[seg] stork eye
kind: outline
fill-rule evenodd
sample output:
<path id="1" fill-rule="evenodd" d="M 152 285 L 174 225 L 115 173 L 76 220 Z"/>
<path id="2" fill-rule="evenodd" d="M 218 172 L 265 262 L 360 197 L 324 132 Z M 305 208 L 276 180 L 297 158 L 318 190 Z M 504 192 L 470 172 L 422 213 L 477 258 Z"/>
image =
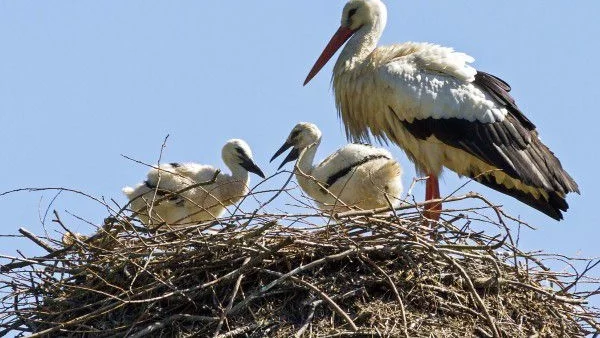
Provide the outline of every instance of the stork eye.
<path id="1" fill-rule="evenodd" d="M 300 131 L 301 130 L 293 130 L 290 136 L 290 139 L 294 139 L 299 135 Z"/>
<path id="2" fill-rule="evenodd" d="M 348 14 L 348 18 L 350 18 L 356 14 L 357 10 L 357 8 L 353 8 L 349 10 Z"/>

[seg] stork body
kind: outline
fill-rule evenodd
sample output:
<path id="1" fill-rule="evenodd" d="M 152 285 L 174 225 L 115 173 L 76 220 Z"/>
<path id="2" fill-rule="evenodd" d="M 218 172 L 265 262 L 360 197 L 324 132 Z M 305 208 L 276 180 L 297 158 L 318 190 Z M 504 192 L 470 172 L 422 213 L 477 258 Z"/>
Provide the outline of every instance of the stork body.
<path id="1" fill-rule="evenodd" d="M 333 83 L 337 108 L 343 120 L 348 138 L 355 141 L 369 140 L 372 136 L 380 141 L 391 140 L 404 150 L 420 172 L 428 175 L 426 199 L 440 198 L 437 179 L 445 166 L 460 175 L 472 178 L 487 186 L 514 197 L 556 219 L 562 219 L 562 212 L 569 208 L 564 198 L 568 192 L 579 192 L 576 183 L 562 167 L 560 162 L 540 140 L 534 124 L 522 113 L 509 93 L 511 88 L 506 82 L 492 75 L 477 70 L 469 64 L 475 60 L 468 55 L 434 44 L 409 42 L 390 46 L 376 47 L 387 21 L 387 7 L 379 0 L 350 0 L 344 8 L 341 26 L 315 64 L 304 83 L 308 83 L 342 45 L 347 41 L 334 67 Z"/>
<path id="2" fill-rule="evenodd" d="M 138 213 L 138 218 L 149 227 L 154 227 L 163 223 L 173 226 L 182 226 L 199 223 L 214 219 L 222 214 L 226 207 L 236 203 L 248 192 L 249 172 L 252 172 L 264 178 L 264 174 L 254 162 L 250 148 L 244 140 L 234 139 L 227 142 L 222 150 L 222 157 L 224 162 L 231 171 L 231 175 L 219 171 L 213 183 L 198 186 L 178 194 L 175 193 L 190 186 L 205 182 L 210 182 L 215 176 L 218 169 L 212 166 L 193 163 L 176 163 L 162 164 L 150 170 L 145 181 L 134 188 L 126 187 L 122 190 L 131 201 L 131 209 Z M 164 197 L 166 199 L 153 206 L 153 201 Z"/>
<path id="3" fill-rule="evenodd" d="M 395 206 L 400 205 L 400 196 L 403 190 L 401 179 L 402 169 L 399 163 L 395 161 L 389 151 L 384 149 L 362 144 L 349 144 L 339 149 L 315 166 L 314 159 L 321 140 L 321 132 L 313 123 L 300 123 L 294 127 L 283 146 L 277 151 L 272 160 L 291 147 L 293 148 L 280 167 L 290 161 L 297 159 L 297 165 L 296 178 L 303 191 L 313 198 L 321 210 L 332 211 L 346 210 L 350 207 L 357 207 L 363 209 L 370 209 L 389 206 L 387 199 Z"/>

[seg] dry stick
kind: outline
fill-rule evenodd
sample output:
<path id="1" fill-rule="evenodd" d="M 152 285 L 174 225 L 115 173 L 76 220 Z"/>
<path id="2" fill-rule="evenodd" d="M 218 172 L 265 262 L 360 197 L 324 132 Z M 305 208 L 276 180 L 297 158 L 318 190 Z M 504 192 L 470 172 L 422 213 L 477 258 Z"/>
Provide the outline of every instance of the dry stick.
<path id="1" fill-rule="evenodd" d="M 70 192 L 76 194 L 81 195 L 94 201 L 97 202 L 103 206 L 114 212 L 114 210 L 108 206 L 105 202 L 95 197 L 78 190 L 61 187 L 45 187 L 41 188 L 31 187 L 24 188 L 15 189 L 1 193 L 0 192 L 0 197 L 11 194 L 19 192 L 29 192 L 48 191 L 46 190 L 53 191 L 63 191 Z"/>
<path id="2" fill-rule="evenodd" d="M 21 312 L 18 305 L 19 303 L 19 299 L 18 295 L 20 295 L 14 291 L 16 291 L 16 287 L 13 282 L 12 284 L 13 292 L 15 292 L 13 299 L 13 307 L 15 316 L 19 319 L 22 324 L 27 326 L 32 332 L 36 330 L 35 323 L 33 323 L 30 319 L 25 317 Z"/>
<path id="3" fill-rule="evenodd" d="M 445 305 L 454 307 L 475 317 L 479 318 L 483 320 L 487 320 L 485 316 L 484 316 L 480 313 L 467 306 L 454 302 L 447 300 L 437 295 L 435 295 L 435 297 L 444 302 Z M 462 314 L 459 310 L 457 312 Z"/>
<path id="4" fill-rule="evenodd" d="M 133 286 L 135 283 L 138 277 L 144 272 L 148 273 L 154 277 L 154 274 L 153 274 L 147 270 L 147 268 L 151 260 L 156 249 L 157 248 L 152 248 L 152 250 L 148 253 L 146 261 L 144 265 L 140 270 L 136 272 L 136 274 L 132 279 L 130 283 L 129 290 L 129 291 L 133 293 Z M 139 266 L 139 265 L 134 262 L 130 260 L 129 260 L 131 264 L 132 263 Z M 158 279 L 156 280 L 158 280 L 162 282 L 162 280 Z M 167 285 L 168 286 L 167 284 L 163 282 L 163 284 Z"/>
<path id="5" fill-rule="evenodd" d="M 224 280 L 231 279 L 239 273 L 241 273 L 251 267 L 255 264 L 261 261 L 268 256 L 280 250 L 284 247 L 290 245 L 295 241 L 291 238 L 286 238 L 286 239 L 274 247 L 269 250 L 271 251 L 267 253 L 265 252 L 260 254 L 252 259 L 245 265 L 243 265 L 239 268 L 225 275 L 205 284 L 201 285 L 201 288 L 205 288 L 220 282 Z"/>
<path id="6" fill-rule="evenodd" d="M 506 236 L 507 236 L 512 246 L 516 248 L 516 245 L 511 235 L 510 230 L 504 221 L 502 217 L 503 213 L 502 212 L 499 208 L 493 206 L 493 204 L 484 197 L 480 195 L 476 198 L 478 198 L 483 201 L 487 204 L 490 205 L 497 216 L 498 220 L 498 223 L 504 228 L 506 232 Z M 513 252 L 513 257 L 515 269 L 515 273 L 518 275 L 519 273 L 517 255 L 514 249 Z"/>
<path id="7" fill-rule="evenodd" d="M 440 248 L 444 248 L 458 250 L 475 251 L 479 251 L 496 250 L 504 246 L 506 240 L 508 236 L 507 234 L 502 240 L 493 245 L 468 245 L 444 244 L 436 245 L 436 247 Z"/>
<path id="8" fill-rule="evenodd" d="M 58 197 L 61 195 L 62 191 L 58 191 L 50 201 L 46 208 L 46 209 L 43 216 L 38 212 L 38 218 L 40 219 L 40 223 L 46 234 L 46 238 L 50 238 L 50 237 L 46 228 L 46 220 L 49 212 Z M 41 197 L 40 195 L 40 208 L 43 197 L 43 194 Z"/>
<path id="9" fill-rule="evenodd" d="M 270 179 L 275 177 L 286 172 L 284 171 L 280 171 L 264 179 L 260 182 L 255 185 L 238 203 L 232 214 L 234 215 L 240 210 L 239 206 L 244 203 L 248 196 L 252 195 L 258 187 L 264 184 L 270 180 Z M 288 178 L 282 187 L 282 188 L 275 190 L 276 194 L 272 197 L 266 202 L 261 204 L 257 210 L 261 209 L 267 205 L 280 195 L 285 190 L 287 185 L 291 180 L 293 176 L 293 172 Z M 255 211 L 253 214 L 257 213 Z"/>
<path id="10" fill-rule="evenodd" d="M 478 294 L 469 276 L 459 263 L 454 259 L 446 254 L 437 249 L 434 245 L 429 244 L 423 241 L 419 244 L 427 248 L 430 250 L 436 252 L 456 268 L 458 269 L 460 273 L 466 281 L 469 288 L 475 301 L 480 309 L 484 314 L 494 334 L 494 337 L 501 337 L 496 325 L 493 319 L 489 313 L 485 304 Z M 420 236 L 412 231 L 407 229 L 408 232 L 419 238 Z"/>
<path id="11" fill-rule="evenodd" d="M 140 338 L 145 336 L 157 330 L 161 329 L 175 321 L 179 321 L 194 322 L 194 321 L 206 323 L 211 323 L 220 320 L 216 317 L 201 316 L 186 314 L 177 314 L 169 317 L 165 319 L 151 324 L 145 328 L 129 336 L 131 338 Z"/>
<path id="12" fill-rule="evenodd" d="M 123 154 L 121 154 L 122 157 L 126 159 L 146 167 L 157 170 L 170 173 L 171 174 L 187 180 L 191 180 L 190 177 L 184 175 L 177 172 L 167 170 L 163 168 L 160 168 L 160 161 L 162 160 L 162 156 L 164 149 L 166 146 L 166 142 L 168 138 L 170 135 L 167 134 L 161 146 L 161 149 L 159 153 L 159 157 L 156 165 L 146 163 Z"/>
<path id="13" fill-rule="evenodd" d="M 33 329 L 32 329 L 28 327 L 26 328 L 22 327 L 22 325 L 27 325 L 20 319 L 16 321 L 11 325 L 1 325 L 1 327 L 5 327 L 5 329 L 1 331 L 0 332 L 0 337 L 3 337 L 12 331 L 27 332 L 33 332 Z"/>
<path id="14" fill-rule="evenodd" d="M 554 293 L 549 292 L 531 285 L 525 283 L 514 281 L 502 279 L 497 281 L 501 284 L 505 283 L 510 285 L 519 286 L 533 291 L 541 294 L 551 299 L 552 300 L 556 300 L 564 303 L 581 305 L 582 304 L 587 304 L 587 301 L 583 299 L 576 299 L 560 296 Z"/>
<path id="15" fill-rule="evenodd" d="M 339 337 L 341 338 L 354 337 L 358 337 L 362 338 L 367 337 L 379 337 L 386 336 L 376 328 L 374 330 L 370 331 L 371 330 L 351 331 L 340 331 L 336 333 L 324 336 L 320 336 L 318 337 L 335 338 Z"/>
<path id="16" fill-rule="evenodd" d="M 162 176 L 162 171 L 160 168 L 160 161 L 161 163 L 163 153 L 166 146 L 167 141 L 169 137 L 169 134 L 167 134 L 161 146 L 158 159 L 157 162 L 157 166 L 159 169 L 157 170 L 158 176 L 156 184 L 156 188 L 154 190 L 152 199 L 156 201 L 156 197 L 159 192 L 159 189 Z M 147 211 L 148 213 L 149 223 L 151 224 L 153 223 L 152 219 L 153 209 L 155 205 L 156 204 L 151 204 Z"/>
<path id="17" fill-rule="evenodd" d="M 62 221 L 57 211 L 53 209 L 53 213 L 55 217 L 56 218 L 52 221 L 58 224 L 72 237 L 74 241 L 73 245 L 78 244 L 79 244 L 80 241 L 78 237 L 75 233 L 71 232 L 70 229 L 67 228 Z"/>
<path id="18" fill-rule="evenodd" d="M 341 259 L 346 257 L 354 253 L 358 253 L 360 249 L 354 248 L 343 252 L 332 255 L 313 261 L 308 264 L 294 269 L 278 278 L 267 285 L 261 288 L 248 296 L 245 300 L 241 301 L 233 307 L 230 313 L 233 314 L 237 313 L 239 311 L 249 303 L 255 299 L 259 297 L 284 280 L 289 277 L 300 272 L 311 269 L 316 266 L 329 262 Z"/>
<path id="19" fill-rule="evenodd" d="M 248 240 L 262 235 L 268 230 L 276 226 L 277 226 L 277 221 L 269 221 L 265 223 L 265 224 L 258 228 L 254 229 L 239 237 L 240 240 Z"/>
<path id="20" fill-rule="evenodd" d="M 401 297 L 391 277 L 380 267 L 367 256 L 365 255 L 361 255 L 361 258 L 378 271 L 385 276 L 396 297 L 398 302 L 400 305 L 403 327 L 403 331 L 406 338 L 409 338 L 406 315 L 404 305 Z"/>
<path id="21" fill-rule="evenodd" d="M 170 292 L 156 297 L 145 299 L 124 301 L 124 303 L 132 304 L 152 302 L 170 297 L 176 294 L 184 295 L 189 292 L 195 291 L 207 288 L 218 283 L 235 278 L 238 274 L 242 273 L 255 264 L 261 261 L 268 256 L 273 254 L 284 247 L 290 245 L 295 241 L 291 238 L 287 238 L 277 245 L 271 248 L 269 252 L 264 252 L 252 258 L 247 264 L 216 279 L 210 282 L 188 288 Z M 147 289 L 144 293 L 152 291 Z M 136 295 L 141 296 L 141 293 Z"/>
<path id="22" fill-rule="evenodd" d="M 482 328 L 480 327 L 476 327 L 475 330 L 476 331 L 482 336 L 480 337 L 493 337 L 493 336 Z"/>
<path id="23" fill-rule="evenodd" d="M 471 192 L 461 196 L 442 199 L 434 199 L 424 202 L 400 206 L 393 209 L 397 211 L 410 209 L 424 206 L 428 204 L 438 203 L 443 202 L 451 202 L 463 200 L 471 198 L 478 198 L 479 194 Z M 336 218 L 340 218 L 360 216 L 373 216 L 373 215 L 391 211 L 390 207 L 375 208 L 377 209 L 366 210 L 352 211 L 336 213 L 334 216 Z"/>
<path id="24" fill-rule="evenodd" d="M 442 253 L 438 251 L 441 256 L 448 261 L 456 268 L 466 281 L 470 291 L 479 308 L 485 315 L 489 325 L 492 330 L 494 337 L 499 338 L 501 337 L 500 333 L 495 323 L 483 301 L 480 297 L 475 288 L 470 277 L 459 263 L 454 259 L 446 254 Z"/>
<path id="25" fill-rule="evenodd" d="M 593 328 L 596 330 L 594 337 L 597 337 L 599 334 L 600 336 L 600 324 L 598 323 L 593 319 L 589 318 L 581 317 L 586 322 Z"/>
<path id="26" fill-rule="evenodd" d="M 358 328 L 346 312 L 341 309 L 337 303 L 327 295 L 323 292 L 318 289 L 317 287 L 310 283 L 293 276 L 286 277 L 295 283 L 303 285 L 307 287 L 316 293 L 326 302 L 331 306 L 334 311 L 338 314 L 351 326 L 354 331 L 358 331 Z M 260 269 L 260 270 L 279 277 L 280 279 L 286 275 L 275 271 L 264 269 Z"/>
<path id="27" fill-rule="evenodd" d="M 123 306 L 125 304 L 120 304 L 112 305 L 114 304 L 109 304 L 91 313 L 86 314 L 63 323 L 60 323 L 55 326 L 45 330 L 34 333 L 29 338 L 43 337 L 58 330 L 62 329 L 70 325 L 76 324 L 84 321 L 104 314 L 108 312 L 113 311 Z"/>
<path id="28" fill-rule="evenodd" d="M 280 189 L 268 200 L 266 202 L 261 204 L 259 208 L 256 209 L 251 215 L 248 221 L 248 224 L 255 217 L 259 210 L 263 208 L 269 204 L 279 196 L 280 194 L 286 190 L 287 186 L 290 182 L 293 177 L 293 173 L 291 173 L 281 189 Z M 228 229 L 228 228 L 229 227 L 225 228 Z"/>
<path id="29" fill-rule="evenodd" d="M 584 270 L 581 274 L 577 273 L 577 275 L 574 281 L 569 285 L 564 288 L 559 292 L 564 293 L 565 293 L 578 284 L 581 278 L 583 278 L 589 271 L 593 269 L 599 264 L 600 264 L 600 259 L 594 263 L 591 261 L 588 262 L 585 269 Z"/>
<path id="30" fill-rule="evenodd" d="M 56 250 L 47 243 L 36 236 L 35 235 L 24 228 L 20 228 L 18 231 L 24 236 L 28 238 L 48 252 L 50 253 L 55 251 Z"/>
<path id="31" fill-rule="evenodd" d="M 310 325 L 314 316 L 317 306 L 323 301 L 316 301 L 311 304 L 311 307 L 308 314 L 305 319 L 304 322 L 300 328 L 294 335 L 295 338 L 300 338 L 308 328 Z"/>
<path id="32" fill-rule="evenodd" d="M 232 295 L 226 307 L 221 316 L 214 334 L 213 337 L 217 337 L 226 318 L 233 305 L 233 303 L 237 295 L 238 291 L 240 287 L 241 281 L 245 275 L 241 274 L 240 274 L 237 280 L 233 290 Z M 242 266 L 246 265 L 250 260 L 250 257 L 247 257 L 242 264 Z"/>
<path id="33" fill-rule="evenodd" d="M 46 261 L 51 260 L 57 257 L 65 254 L 70 252 L 71 246 L 65 248 L 56 250 L 52 252 L 47 255 L 40 257 L 34 257 L 26 260 L 22 260 L 4 265 L 0 266 L 0 273 L 5 273 L 15 269 L 24 267 L 39 263 L 42 263 Z M 13 258 L 13 260 L 17 260 L 17 258 Z"/>
<path id="34" fill-rule="evenodd" d="M 480 194 L 474 192 L 470 192 L 462 196 L 435 199 L 424 202 L 401 206 L 393 209 L 396 210 L 404 210 L 421 207 L 428 204 L 453 202 L 473 198 L 478 199 L 484 202 L 498 214 L 526 226 L 531 229 L 535 229 L 530 225 L 507 214 Z M 341 212 L 334 215 L 334 217 L 339 218 L 359 216 L 372 216 L 376 214 L 392 211 L 390 207 L 375 208 L 377 209 L 355 211 Z"/>
<path id="35" fill-rule="evenodd" d="M 46 261 L 51 259 L 52 258 L 46 259 L 42 259 L 34 257 L 32 258 L 23 258 L 12 256 L 11 256 L 0 254 L 0 258 L 8 259 L 14 262 L 15 263 L 10 263 L 1 267 L 0 268 L 0 273 L 5 273 L 11 270 L 5 270 L 4 267 L 7 266 L 11 265 L 11 269 L 17 268 L 22 266 L 26 266 L 38 263 L 42 264 Z M 43 266 L 50 267 L 54 267 L 50 264 L 46 264 Z"/>
<path id="36" fill-rule="evenodd" d="M 266 321 L 268 322 L 263 322 L 252 324 L 236 329 L 233 330 L 226 333 L 221 334 L 214 338 L 224 338 L 235 337 L 240 335 L 244 333 L 258 328 L 262 326 L 266 326 L 270 324 L 270 322 Z"/>

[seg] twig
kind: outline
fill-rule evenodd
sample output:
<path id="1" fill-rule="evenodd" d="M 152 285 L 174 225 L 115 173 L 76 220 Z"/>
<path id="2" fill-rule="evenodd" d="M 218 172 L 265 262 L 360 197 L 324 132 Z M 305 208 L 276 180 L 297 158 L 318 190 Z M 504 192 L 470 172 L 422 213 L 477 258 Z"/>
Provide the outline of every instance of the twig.
<path id="1" fill-rule="evenodd" d="M 454 259 L 448 255 L 442 254 L 445 259 L 457 269 L 465 280 L 470 291 L 472 296 L 478 305 L 479 309 L 482 311 L 486 318 L 490 327 L 495 338 L 500 338 L 501 336 L 499 331 L 494 320 L 490 314 L 485 304 L 477 292 L 470 277 L 459 263 Z"/>
<path id="2" fill-rule="evenodd" d="M 234 337 L 242 334 L 256 329 L 260 327 L 269 325 L 269 322 L 260 322 L 262 323 L 257 323 L 244 326 L 230 331 L 219 335 L 214 338 L 225 338 Z"/>
<path id="3" fill-rule="evenodd" d="M 56 250 L 47 243 L 40 239 L 36 236 L 24 228 L 20 228 L 19 231 L 22 235 L 28 238 L 46 251 L 50 253 L 54 252 Z"/>
<path id="4" fill-rule="evenodd" d="M 216 337 L 218 336 L 224 321 L 232 307 L 237 294 L 240 287 L 241 281 L 244 276 L 243 274 L 240 274 L 235 284 L 233 292 L 227 305 L 223 312 L 219 321 L 217 327 L 213 336 Z M 242 266 L 246 265 L 250 260 L 249 256 L 248 258 L 246 258 L 242 264 Z"/>
<path id="5" fill-rule="evenodd" d="M 304 320 L 304 322 L 298 330 L 294 335 L 295 338 L 300 338 L 308 328 L 310 325 L 314 316 L 317 306 L 323 301 L 316 301 L 318 302 L 313 302 L 310 307 L 310 309 Z"/>
<path id="6" fill-rule="evenodd" d="M 367 256 L 365 255 L 361 255 L 361 259 L 365 260 L 369 265 L 380 273 L 385 277 L 386 277 L 387 281 L 395 295 L 398 302 L 400 306 L 402 318 L 403 329 L 404 337 L 409 338 L 406 315 L 404 304 L 400 295 L 393 281 L 389 275 L 380 267 Z"/>
<path id="7" fill-rule="evenodd" d="M 291 276 L 286 277 L 295 283 L 300 284 L 307 287 L 321 297 L 324 301 L 328 303 L 335 312 L 339 315 L 351 326 L 354 331 L 358 331 L 358 328 L 346 312 L 341 309 L 337 303 L 327 295 L 321 291 L 315 286 L 308 282 L 302 280 L 298 278 Z M 265 269 L 260 270 L 279 277 L 280 279 L 286 275 L 278 272 Z"/>
<path id="8" fill-rule="evenodd" d="M 259 297 L 284 280 L 289 277 L 293 275 L 312 268 L 330 261 L 338 260 L 346 257 L 357 252 L 357 249 L 351 249 L 341 253 L 330 255 L 320 259 L 314 261 L 306 265 L 297 268 L 281 276 L 267 285 L 261 288 L 250 295 L 244 300 L 240 302 L 231 309 L 231 314 L 235 314 L 249 303 L 255 299 Z"/>
<path id="9" fill-rule="evenodd" d="M 472 198 L 477 198 L 479 195 L 473 191 L 462 196 L 439 199 L 434 199 L 424 202 L 418 203 L 411 205 L 405 205 L 394 208 L 397 211 L 410 209 L 418 207 L 422 207 L 431 204 L 445 202 L 445 203 L 458 201 L 467 199 Z M 334 215 L 335 218 L 342 218 L 360 216 L 371 216 L 391 211 L 390 207 L 375 208 L 377 209 L 341 212 Z"/>
<path id="10" fill-rule="evenodd" d="M 151 333 L 155 331 L 163 328 L 177 321 L 196 322 L 211 323 L 220 320 L 216 317 L 201 316 L 186 314 L 178 314 L 169 317 L 163 320 L 155 322 L 149 325 L 143 329 L 129 336 L 131 338 L 139 338 L 144 337 Z"/>

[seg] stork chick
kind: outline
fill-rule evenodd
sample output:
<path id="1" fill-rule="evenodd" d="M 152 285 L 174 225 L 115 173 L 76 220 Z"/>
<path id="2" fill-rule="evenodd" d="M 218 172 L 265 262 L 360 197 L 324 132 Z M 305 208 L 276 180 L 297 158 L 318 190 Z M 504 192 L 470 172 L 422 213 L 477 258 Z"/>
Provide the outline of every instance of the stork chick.
<path id="1" fill-rule="evenodd" d="M 302 190 L 315 200 L 321 210 L 337 212 L 352 207 L 367 209 L 389 206 L 386 195 L 394 207 L 400 204 L 400 196 L 403 189 L 401 179 L 402 169 L 399 163 L 395 161 L 389 151 L 384 149 L 362 144 L 349 144 L 336 151 L 316 166 L 312 163 L 321 140 L 321 132 L 315 124 L 302 122 L 294 127 L 285 142 L 270 160 L 272 161 L 288 149 L 293 148 L 278 168 L 289 162 L 298 159 L 296 177 Z"/>
<path id="2" fill-rule="evenodd" d="M 222 149 L 222 160 L 230 170 L 231 174 L 219 172 L 213 183 L 200 185 L 178 194 L 175 193 L 192 185 L 204 182 L 210 182 L 215 176 L 218 169 L 212 166 L 193 163 L 177 163 L 161 164 L 156 168 L 150 170 L 145 181 L 134 188 L 130 187 L 123 188 L 123 192 L 131 201 L 131 209 L 138 213 L 137 217 L 145 224 L 152 228 L 164 223 L 173 226 L 179 226 L 195 224 L 214 219 L 221 215 L 227 206 L 237 203 L 248 191 L 249 171 L 263 178 L 264 174 L 252 159 L 252 153 L 247 143 L 239 139 L 232 139 L 227 142 Z M 154 206 L 154 201 L 161 198 L 165 199 Z"/>

